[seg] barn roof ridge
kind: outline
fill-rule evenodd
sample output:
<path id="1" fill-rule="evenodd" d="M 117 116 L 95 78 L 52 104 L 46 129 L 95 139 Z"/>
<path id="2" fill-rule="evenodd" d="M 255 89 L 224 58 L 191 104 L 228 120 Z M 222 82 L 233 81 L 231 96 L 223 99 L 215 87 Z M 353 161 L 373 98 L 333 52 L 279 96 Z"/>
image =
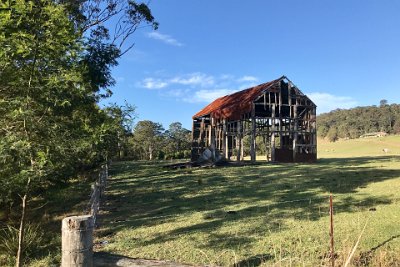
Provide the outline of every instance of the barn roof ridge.
<path id="1" fill-rule="evenodd" d="M 206 116 L 207 115 L 211 115 L 215 118 L 227 118 L 235 120 L 239 118 L 243 113 L 250 112 L 252 107 L 252 103 L 262 94 L 266 91 L 270 90 L 282 80 L 287 80 L 295 89 L 297 94 L 304 95 L 294 84 L 293 82 L 288 79 L 284 74 L 280 78 L 267 82 L 248 88 L 235 92 L 231 94 L 220 97 L 216 99 L 194 115 L 193 119 Z"/>

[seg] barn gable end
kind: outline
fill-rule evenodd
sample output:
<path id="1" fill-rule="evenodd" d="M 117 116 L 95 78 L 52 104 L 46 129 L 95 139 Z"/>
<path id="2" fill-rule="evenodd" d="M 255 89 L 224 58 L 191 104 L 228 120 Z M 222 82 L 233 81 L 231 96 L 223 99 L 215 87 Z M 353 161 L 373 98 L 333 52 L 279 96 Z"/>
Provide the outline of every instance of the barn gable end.
<path id="1" fill-rule="evenodd" d="M 244 155 L 243 139 L 248 135 L 250 139 L 250 154 L 252 162 L 256 160 L 256 138 L 262 139 L 268 161 L 289 162 L 312 162 L 316 160 L 317 152 L 316 125 L 316 105 L 305 95 L 286 77 L 282 76 L 281 78 L 246 89 L 217 99 L 208 105 L 193 116 L 192 141 L 192 160 L 196 161 L 208 147 L 213 151 L 217 151 L 227 159 L 235 158 L 239 161 L 243 159 Z"/>

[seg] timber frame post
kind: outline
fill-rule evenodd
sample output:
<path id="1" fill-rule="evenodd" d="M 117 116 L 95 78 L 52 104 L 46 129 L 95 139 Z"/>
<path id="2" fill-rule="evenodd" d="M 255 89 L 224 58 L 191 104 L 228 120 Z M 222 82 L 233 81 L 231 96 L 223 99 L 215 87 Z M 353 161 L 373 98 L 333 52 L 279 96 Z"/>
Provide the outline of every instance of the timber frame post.
<path id="1" fill-rule="evenodd" d="M 293 160 L 295 163 L 296 159 L 297 151 L 298 131 L 298 122 L 299 124 L 297 117 L 297 97 L 296 99 L 294 107 L 293 105 L 294 115 L 294 121 L 293 144 L 292 142 L 293 148 L 292 147 L 293 152 Z"/>
<path id="2" fill-rule="evenodd" d="M 241 161 L 243 158 L 243 147 L 242 136 L 241 123 L 239 120 L 237 123 L 236 144 L 237 154 L 237 161 Z"/>
<path id="3" fill-rule="evenodd" d="M 252 108 L 251 115 L 251 133 L 250 150 L 251 162 L 254 163 L 256 162 L 256 123 L 255 110 L 255 106 L 254 103 Z"/>

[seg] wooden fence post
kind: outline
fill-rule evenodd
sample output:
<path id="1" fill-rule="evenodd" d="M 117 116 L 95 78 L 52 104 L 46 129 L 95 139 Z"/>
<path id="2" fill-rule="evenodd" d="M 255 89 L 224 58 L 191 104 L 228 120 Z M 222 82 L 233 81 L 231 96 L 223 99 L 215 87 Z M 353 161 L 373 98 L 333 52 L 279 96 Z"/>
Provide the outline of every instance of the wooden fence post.
<path id="1" fill-rule="evenodd" d="M 93 233 L 94 221 L 92 215 L 83 215 L 81 216 L 75 216 L 67 217 L 62 220 L 62 260 L 61 267 L 73 267 L 77 266 L 88 267 L 93 267 Z"/>
<path id="2" fill-rule="evenodd" d="M 335 265 L 335 261 L 334 244 L 334 233 L 333 218 L 334 214 L 333 213 L 333 198 L 331 193 L 329 200 L 330 200 L 330 245 L 331 249 L 330 253 L 331 261 L 331 266 L 334 267 Z"/>

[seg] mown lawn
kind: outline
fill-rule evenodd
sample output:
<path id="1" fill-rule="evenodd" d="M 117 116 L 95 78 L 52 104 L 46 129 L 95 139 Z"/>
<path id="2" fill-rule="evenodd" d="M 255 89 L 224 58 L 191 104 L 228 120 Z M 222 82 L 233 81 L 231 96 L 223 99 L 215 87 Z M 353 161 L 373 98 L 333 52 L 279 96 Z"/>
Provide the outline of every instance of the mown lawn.
<path id="1" fill-rule="evenodd" d="M 277 164 L 261 163 L 251 166 L 172 170 L 161 168 L 166 162 L 121 162 L 113 164 L 110 178 L 96 239 L 98 251 L 140 258 L 165 259 L 186 263 L 206 265 L 239 266 L 301 265 L 310 266 L 329 264 L 329 193 L 334 195 L 334 210 L 336 266 L 343 264 L 365 225 L 367 224 L 353 260 L 353 265 L 400 266 L 400 145 L 400 136 L 386 138 L 352 140 L 333 143 L 319 142 L 319 161 L 315 164 Z M 386 153 L 382 152 L 383 147 L 390 150 Z"/>

